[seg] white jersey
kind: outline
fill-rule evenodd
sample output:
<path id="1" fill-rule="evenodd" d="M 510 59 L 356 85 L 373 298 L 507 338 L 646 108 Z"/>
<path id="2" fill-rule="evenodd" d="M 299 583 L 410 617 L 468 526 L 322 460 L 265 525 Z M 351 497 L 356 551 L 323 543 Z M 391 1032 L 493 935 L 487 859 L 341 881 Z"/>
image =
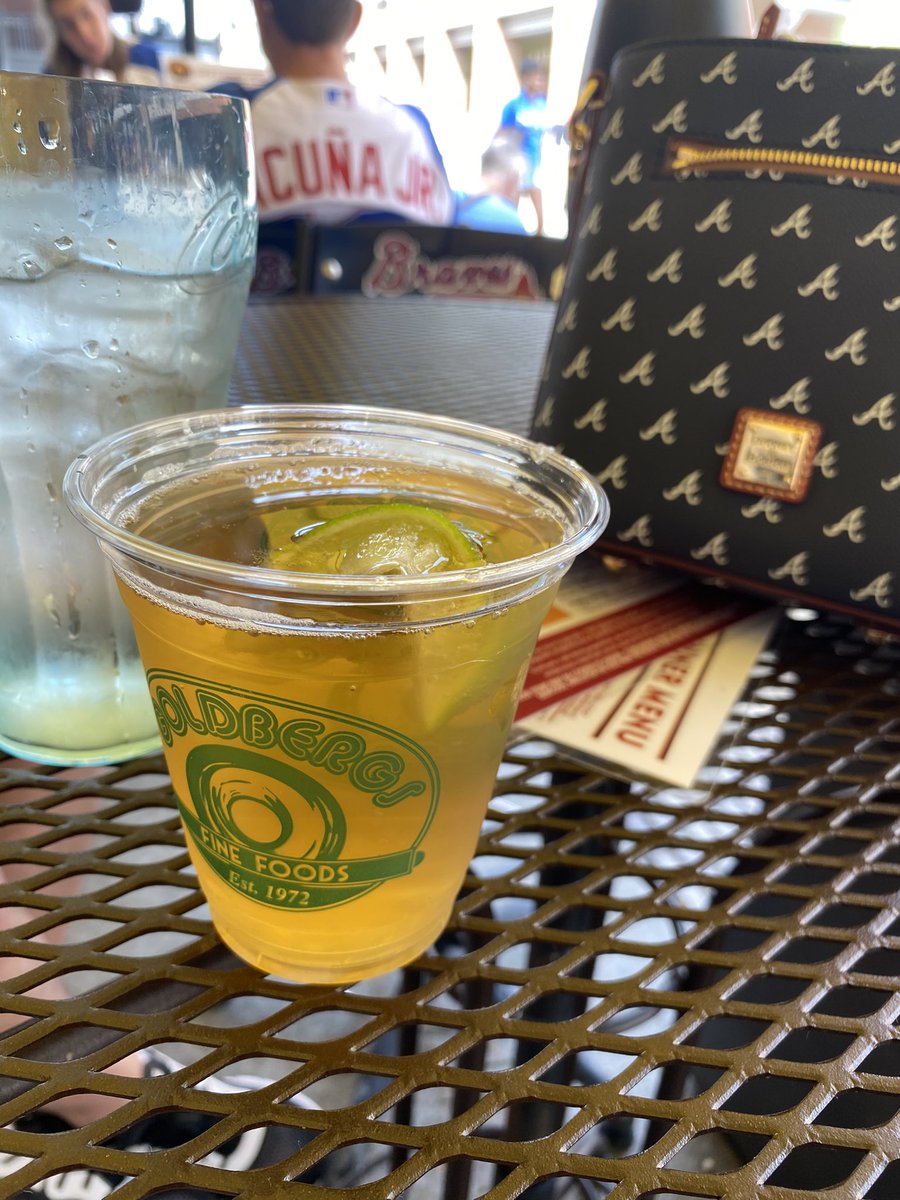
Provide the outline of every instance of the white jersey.
<path id="1" fill-rule="evenodd" d="M 425 117 L 417 110 L 400 107 L 375 94 L 366 94 L 342 81 L 301 81 L 278 79 L 250 97 L 257 172 L 259 215 L 261 223 L 300 216 L 321 224 L 343 223 L 363 214 L 381 214 L 430 225 L 452 225 L 455 203 L 439 153 Z"/>

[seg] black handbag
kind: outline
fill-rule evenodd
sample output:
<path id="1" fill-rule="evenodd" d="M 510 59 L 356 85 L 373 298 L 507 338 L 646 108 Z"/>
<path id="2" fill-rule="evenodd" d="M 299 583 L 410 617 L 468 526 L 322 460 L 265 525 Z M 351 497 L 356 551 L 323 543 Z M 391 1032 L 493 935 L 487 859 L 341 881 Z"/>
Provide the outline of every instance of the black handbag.
<path id="1" fill-rule="evenodd" d="M 778 41 L 711 39 L 639 43 L 616 55 L 573 229 L 568 269 L 535 409 L 533 436 L 579 459 L 607 489 L 613 514 L 600 547 L 900 631 L 900 51 Z"/>

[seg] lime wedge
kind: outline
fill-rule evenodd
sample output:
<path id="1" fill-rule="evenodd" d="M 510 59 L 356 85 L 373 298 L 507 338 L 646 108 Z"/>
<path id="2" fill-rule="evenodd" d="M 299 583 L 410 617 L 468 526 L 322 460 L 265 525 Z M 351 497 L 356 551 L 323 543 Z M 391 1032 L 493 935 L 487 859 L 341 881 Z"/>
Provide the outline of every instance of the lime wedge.
<path id="1" fill-rule="evenodd" d="M 266 565 L 275 565 L 269 562 L 272 555 L 283 553 L 283 547 L 289 545 L 302 519 L 295 508 L 284 508 L 270 512 L 262 509 L 260 517 L 263 527 L 263 533 L 260 543 L 261 564 Z M 311 523 L 324 519 L 315 513 L 310 520 L 303 516 L 304 523 Z"/>
<path id="2" fill-rule="evenodd" d="M 386 503 L 367 506 L 328 520 L 305 531 L 295 538 L 273 538 L 270 530 L 267 565 L 275 569 L 319 574 L 412 576 L 463 569 L 482 563 L 481 551 L 453 521 L 437 510 L 408 503 Z"/>

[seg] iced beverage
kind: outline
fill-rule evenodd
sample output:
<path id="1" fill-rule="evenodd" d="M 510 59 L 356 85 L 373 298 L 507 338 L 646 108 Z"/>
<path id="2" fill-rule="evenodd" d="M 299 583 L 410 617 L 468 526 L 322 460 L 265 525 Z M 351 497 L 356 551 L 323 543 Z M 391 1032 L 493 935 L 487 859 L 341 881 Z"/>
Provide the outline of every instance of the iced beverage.
<path id="1" fill-rule="evenodd" d="M 399 967 L 428 946 L 443 928 L 473 852 L 532 647 L 559 580 L 575 553 L 599 535 L 606 504 L 588 475 L 550 450 L 492 431 L 437 418 L 375 410 L 284 407 L 197 415 L 182 422 L 158 422 L 102 443 L 73 465 L 66 482 L 70 503 L 102 539 L 130 611 L 194 865 L 221 938 L 249 962 L 277 976 L 313 983 L 343 983 Z"/>
<path id="2" fill-rule="evenodd" d="M 0 236 L 0 343 L 5 348 L 0 393 L 0 612 L 0 747 L 27 758 L 62 764 L 117 760 L 158 746 L 158 734 L 130 623 L 93 538 L 70 516 L 62 496 L 62 478 L 74 452 L 107 434 L 159 416 L 224 405 L 254 259 L 256 216 L 249 188 L 247 127 L 242 102 L 168 90 L 0 73 L 0 202 L 5 219 Z"/>

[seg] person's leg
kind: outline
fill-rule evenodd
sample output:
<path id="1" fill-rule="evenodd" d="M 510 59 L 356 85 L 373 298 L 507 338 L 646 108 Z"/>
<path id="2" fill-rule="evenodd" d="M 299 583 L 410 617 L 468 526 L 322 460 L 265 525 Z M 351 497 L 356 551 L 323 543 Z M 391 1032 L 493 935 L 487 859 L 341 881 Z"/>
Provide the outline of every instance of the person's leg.
<path id="1" fill-rule="evenodd" d="M 541 189 L 534 185 L 529 193 L 535 210 L 536 218 L 536 235 L 542 235 L 544 227 L 544 217 L 542 195 Z"/>

